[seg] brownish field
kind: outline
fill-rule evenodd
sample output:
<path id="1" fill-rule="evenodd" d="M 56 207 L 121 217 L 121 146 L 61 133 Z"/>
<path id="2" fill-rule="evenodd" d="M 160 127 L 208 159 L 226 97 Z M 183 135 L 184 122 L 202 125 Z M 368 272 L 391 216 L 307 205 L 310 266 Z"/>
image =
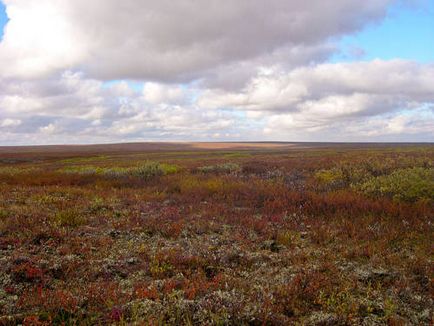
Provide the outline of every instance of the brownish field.
<path id="1" fill-rule="evenodd" d="M 0 147 L 0 325 L 105 325 L 110 324 L 189 325 L 193 324 L 224 325 L 430 325 L 433 321 L 434 148 L 431 144 L 242 143 L 132 143 L 103 145 Z"/>
<path id="2" fill-rule="evenodd" d="M 422 143 L 335 143 L 301 142 L 147 142 L 139 143 L 94 144 L 86 145 L 51 145 L 29 146 L 0 146 L 0 153 L 5 154 L 36 153 L 43 153 L 41 154 L 52 153 L 57 154 L 66 153 L 80 155 L 80 154 L 110 152 L 116 153 L 166 151 L 187 151 L 195 149 L 200 150 L 208 149 L 213 150 L 272 149 L 321 148 L 378 148 L 397 147 L 418 146 L 429 145 Z"/>

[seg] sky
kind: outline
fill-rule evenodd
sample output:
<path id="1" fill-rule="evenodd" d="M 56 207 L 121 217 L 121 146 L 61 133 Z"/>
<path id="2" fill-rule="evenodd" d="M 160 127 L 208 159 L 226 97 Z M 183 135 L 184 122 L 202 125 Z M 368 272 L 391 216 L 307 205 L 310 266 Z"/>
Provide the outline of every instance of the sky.
<path id="1" fill-rule="evenodd" d="M 147 141 L 318 141 L 341 142 L 434 142 L 434 0 L 307 0 L 302 2 L 297 0 L 128 0 L 0 0 L 0 145 L 72 144 Z"/>

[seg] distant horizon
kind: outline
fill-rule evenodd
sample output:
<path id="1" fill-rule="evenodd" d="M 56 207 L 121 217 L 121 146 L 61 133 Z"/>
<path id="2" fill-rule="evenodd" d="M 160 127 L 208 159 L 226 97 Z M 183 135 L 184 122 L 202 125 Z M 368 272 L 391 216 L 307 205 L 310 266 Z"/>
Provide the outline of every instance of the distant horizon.
<path id="1" fill-rule="evenodd" d="M 352 141 L 347 142 L 331 141 L 262 141 L 248 140 L 250 141 L 162 141 L 157 140 L 153 141 L 142 141 L 120 142 L 94 143 L 68 143 L 46 144 L 33 144 L 11 145 L 0 145 L 0 148 L 17 147 L 67 147 L 94 146 L 117 145 L 129 145 L 152 144 L 283 144 L 281 145 L 290 144 L 338 144 L 336 145 L 354 144 L 367 145 L 371 144 L 400 145 L 416 145 L 420 144 L 427 145 L 434 145 L 434 142 L 424 141 L 395 142 L 389 141 L 382 142 L 378 141 L 366 141 L 364 142 Z"/>

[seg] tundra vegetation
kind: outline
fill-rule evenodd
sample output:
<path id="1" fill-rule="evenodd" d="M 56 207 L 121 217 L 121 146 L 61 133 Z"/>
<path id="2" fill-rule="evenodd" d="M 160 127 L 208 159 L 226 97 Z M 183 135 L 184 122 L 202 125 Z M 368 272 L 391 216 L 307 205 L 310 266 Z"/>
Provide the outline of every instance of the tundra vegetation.
<path id="1" fill-rule="evenodd" d="M 139 153 L 79 153 L 71 157 L 65 152 L 50 156 L 22 154 L 16 160 L 12 155 L 0 154 L 0 325 L 52 325 L 135 324 L 284 325 L 289 324 L 312 325 L 433 324 L 433 307 L 434 149 L 432 145 L 359 147 L 342 146 L 316 148 L 185 151 L 159 151 Z"/>

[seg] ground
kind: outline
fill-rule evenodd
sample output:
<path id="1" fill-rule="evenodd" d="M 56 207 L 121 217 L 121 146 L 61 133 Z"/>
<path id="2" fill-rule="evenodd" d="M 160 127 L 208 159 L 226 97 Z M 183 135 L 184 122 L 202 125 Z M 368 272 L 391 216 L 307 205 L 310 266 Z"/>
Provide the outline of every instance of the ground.
<path id="1" fill-rule="evenodd" d="M 94 145 L 92 146 L 0 147 L 0 325 L 164 324 L 335 325 L 431 325 L 433 320 L 434 145 L 423 144 L 205 143 Z"/>

